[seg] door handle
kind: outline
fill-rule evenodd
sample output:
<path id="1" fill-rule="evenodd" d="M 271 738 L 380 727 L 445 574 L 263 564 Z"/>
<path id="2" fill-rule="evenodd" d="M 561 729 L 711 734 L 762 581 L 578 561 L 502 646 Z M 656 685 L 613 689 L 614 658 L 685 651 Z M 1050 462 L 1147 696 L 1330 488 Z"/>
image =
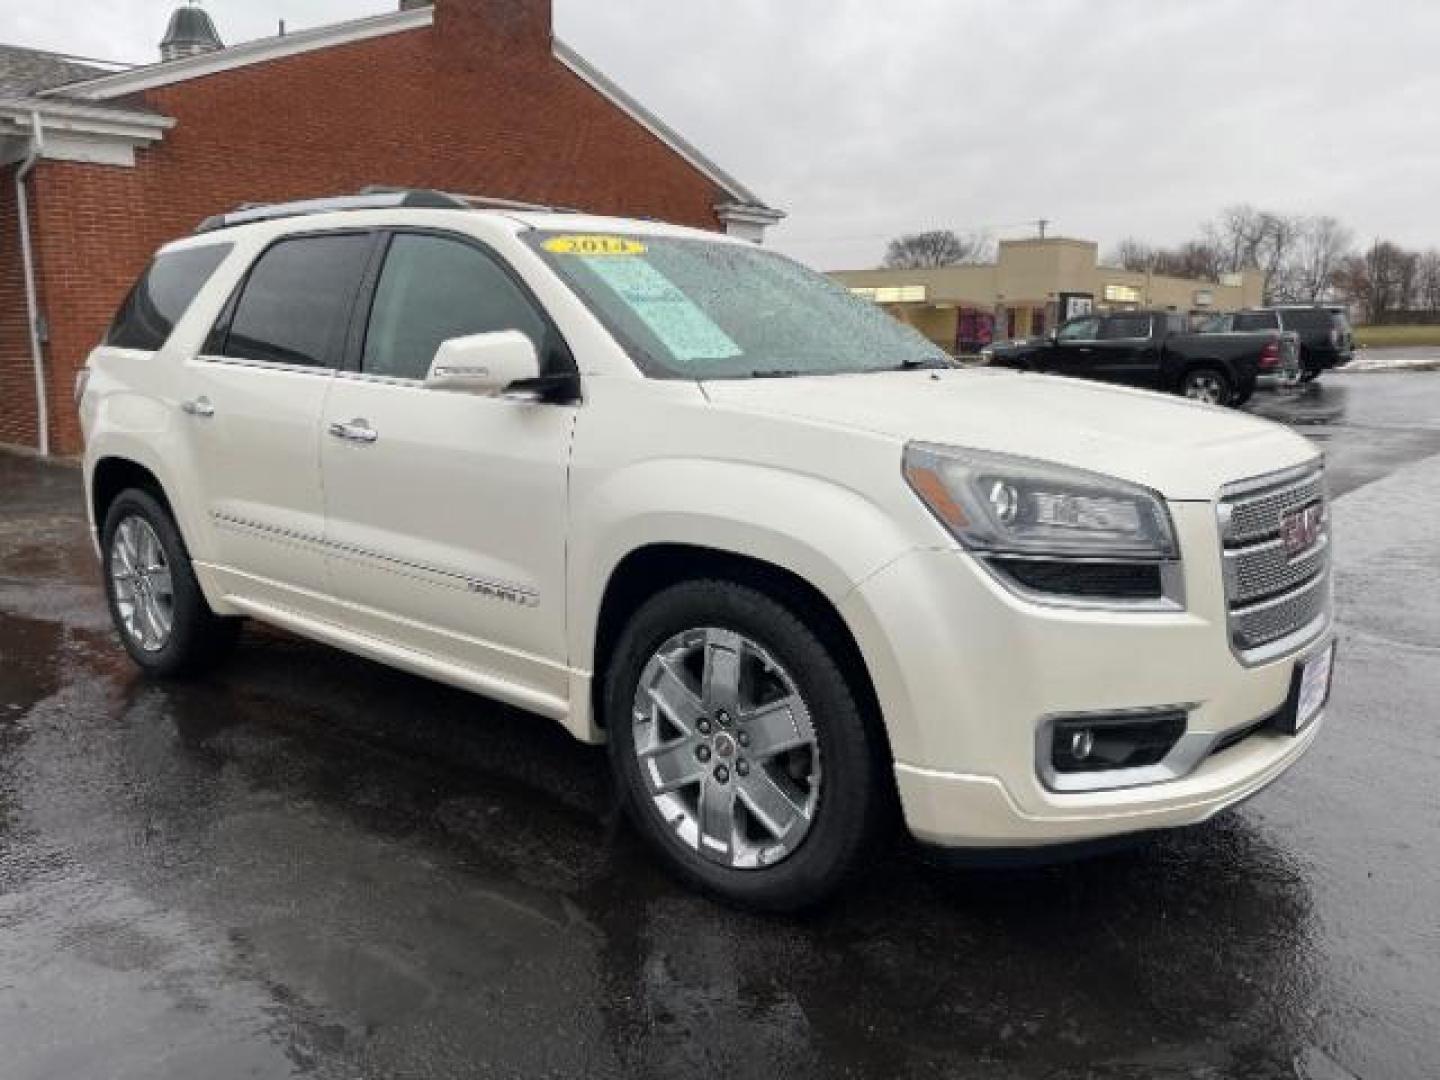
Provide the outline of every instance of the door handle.
<path id="1" fill-rule="evenodd" d="M 358 418 L 348 422 L 332 422 L 328 429 L 330 435 L 348 441 L 367 444 L 376 442 L 379 437 L 378 432 L 369 426 L 368 421 Z"/>
<path id="2" fill-rule="evenodd" d="M 215 408 L 206 396 L 202 396 L 196 399 L 183 401 L 180 406 L 182 411 L 188 415 L 203 418 L 209 418 L 215 415 Z"/>

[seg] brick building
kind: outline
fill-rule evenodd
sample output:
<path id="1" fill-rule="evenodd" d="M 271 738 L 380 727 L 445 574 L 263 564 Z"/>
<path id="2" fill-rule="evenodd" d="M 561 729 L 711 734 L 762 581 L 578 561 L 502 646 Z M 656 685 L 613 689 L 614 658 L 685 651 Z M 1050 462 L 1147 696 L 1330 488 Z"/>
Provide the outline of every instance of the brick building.
<path id="1" fill-rule="evenodd" d="M 159 243 L 191 231 L 204 216 L 242 204 L 356 191 L 368 184 L 426 187 L 671 221 L 759 239 L 781 216 L 552 34 L 550 0 L 406 0 L 392 13 L 222 48 L 210 22 L 194 8 L 178 11 L 165 38 L 163 63 L 112 71 L 58 55 L 0 45 L 0 443 L 38 448 L 47 425 L 50 453 L 76 454 L 81 442 L 71 396 L 74 377 L 136 275 Z M 44 384 L 47 424 L 36 407 L 36 382 Z M 27 275 L 33 282 L 33 323 L 28 313 Z"/>

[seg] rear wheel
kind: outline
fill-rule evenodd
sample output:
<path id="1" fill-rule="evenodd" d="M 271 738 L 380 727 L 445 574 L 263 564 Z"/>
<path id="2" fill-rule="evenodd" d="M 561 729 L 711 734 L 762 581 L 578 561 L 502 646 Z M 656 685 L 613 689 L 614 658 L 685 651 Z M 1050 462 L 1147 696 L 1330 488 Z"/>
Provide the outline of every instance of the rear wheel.
<path id="1" fill-rule="evenodd" d="M 109 507 L 102 532 L 103 574 L 112 619 L 123 644 L 135 663 L 148 673 L 164 677 L 196 673 L 219 660 L 238 637 L 239 620 L 217 618 L 205 601 L 180 534 L 169 513 L 150 493 L 133 488 L 121 493 Z"/>
<path id="2" fill-rule="evenodd" d="M 1233 393 L 1230 381 L 1223 371 L 1212 367 L 1196 367 L 1186 372 L 1181 380 L 1180 393 L 1187 398 L 1209 404 L 1223 406 L 1231 403 Z"/>
<path id="3" fill-rule="evenodd" d="M 793 611 L 749 587 L 721 581 L 692 581 L 673 586 L 644 603 L 622 635 L 607 676 L 605 700 L 612 764 L 629 814 L 646 841 L 689 883 L 727 900 L 764 910 L 795 910 L 830 896 L 859 866 L 883 818 L 883 752 L 836 660 L 809 625 Z"/>
<path id="4" fill-rule="evenodd" d="M 1232 397 L 1230 404 L 1235 407 L 1239 407 L 1245 405 L 1253 396 L 1256 388 L 1256 384 L 1253 380 L 1243 384 L 1237 388 Z"/>

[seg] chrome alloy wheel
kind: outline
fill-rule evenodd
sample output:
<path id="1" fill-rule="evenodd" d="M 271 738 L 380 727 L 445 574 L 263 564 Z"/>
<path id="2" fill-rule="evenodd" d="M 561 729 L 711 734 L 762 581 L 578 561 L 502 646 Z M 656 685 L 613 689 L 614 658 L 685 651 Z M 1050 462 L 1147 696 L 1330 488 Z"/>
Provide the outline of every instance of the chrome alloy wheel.
<path id="1" fill-rule="evenodd" d="M 1220 405 L 1224 403 L 1226 389 L 1223 379 L 1216 374 L 1206 371 L 1200 371 L 1192 374 L 1185 379 L 1184 396 L 1190 399 L 1214 405 Z"/>
<path id="2" fill-rule="evenodd" d="M 733 869 L 755 869 L 772 866 L 794 853 L 811 828 L 821 791 L 821 757 L 810 713 L 792 677 L 759 644 L 736 632 L 704 627 L 673 636 L 654 653 L 643 670 L 633 705 L 634 745 L 642 776 L 662 817 L 680 841 L 714 863 Z"/>
<path id="3" fill-rule="evenodd" d="M 140 516 L 130 516 L 123 519 L 116 529 L 111 543 L 110 575 L 115 603 L 123 629 L 129 639 L 146 652 L 159 652 L 170 642 L 174 624 L 174 596 L 172 576 L 159 538 L 151 524 Z"/>

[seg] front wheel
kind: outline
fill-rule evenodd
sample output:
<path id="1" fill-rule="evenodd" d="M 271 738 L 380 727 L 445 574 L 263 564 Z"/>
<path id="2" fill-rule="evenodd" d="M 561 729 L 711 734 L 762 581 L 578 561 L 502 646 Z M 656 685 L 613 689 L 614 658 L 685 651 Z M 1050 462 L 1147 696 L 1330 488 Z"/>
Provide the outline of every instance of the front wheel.
<path id="1" fill-rule="evenodd" d="M 724 899 L 758 909 L 794 910 L 826 899 L 860 866 L 882 820 L 885 791 L 881 744 L 836 661 L 809 624 L 793 611 L 749 587 L 722 581 L 691 581 L 668 588 L 643 605 L 622 634 L 606 679 L 605 707 L 612 764 L 629 815 L 644 838 L 685 881 Z"/>
<path id="2" fill-rule="evenodd" d="M 1299 376 L 1300 383 L 1310 383 L 1318 379 L 1322 373 L 1322 370 L 1318 368 L 1305 368 Z"/>
<path id="3" fill-rule="evenodd" d="M 1231 403 L 1232 389 L 1230 381 L 1223 372 L 1216 368 L 1202 367 L 1189 370 L 1183 377 L 1180 388 L 1181 395 L 1189 399 L 1219 406 L 1223 406 Z"/>

